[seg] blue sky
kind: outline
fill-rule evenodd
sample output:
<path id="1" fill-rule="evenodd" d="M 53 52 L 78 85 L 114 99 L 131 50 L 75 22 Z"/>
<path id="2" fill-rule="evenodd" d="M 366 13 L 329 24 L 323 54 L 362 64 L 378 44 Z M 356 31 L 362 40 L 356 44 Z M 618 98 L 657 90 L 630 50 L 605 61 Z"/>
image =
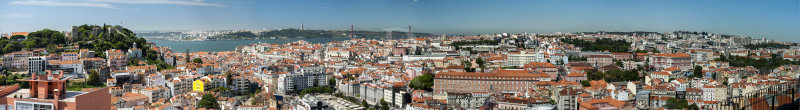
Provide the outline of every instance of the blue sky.
<path id="1" fill-rule="evenodd" d="M 14 31 L 34 31 L 46 28 L 61 30 L 69 30 L 70 26 L 84 24 L 121 24 L 136 31 L 165 30 L 209 30 L 298 28 L 300 24 L 305 24 L 305 29 L 346 29 L 351 24 L 361 30 L 388 30 L 413 26 L 415 31 L 434 33 L 464 34 L 506 32 L 514 33 L 519 32 L 549 33 L 556 32 L 609 31 L 649 31 L 666 32 L 678 30 L 699 31 L 745 35 L 757 38 L 764 37 L 777 40 L 799 42 L 800 36 L 796 33 L 800 28 L 800 0 L 704 0 L 700 1 L 688 0 L 667 0 L 661 1 L 647 0 L 470 0 L 5 0 L 0 2 L 0 27 L 6 33 Z"/>

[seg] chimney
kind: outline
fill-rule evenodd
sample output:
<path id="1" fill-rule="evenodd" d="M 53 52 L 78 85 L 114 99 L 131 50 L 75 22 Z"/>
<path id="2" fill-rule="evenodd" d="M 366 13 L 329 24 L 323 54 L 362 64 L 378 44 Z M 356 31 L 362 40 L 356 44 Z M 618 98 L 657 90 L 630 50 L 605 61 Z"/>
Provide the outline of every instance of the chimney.
<path id="1" fill-rule="evenodd" d="M 59 107 L 59 102 L 58 102 L 60 98 L 61 94 L 60 95 L 61 91 L 58 90 L 60 89 L 55 89 L 53 90 L 54 94 L 53 107 L 54 109 L 58 109 Z"/>

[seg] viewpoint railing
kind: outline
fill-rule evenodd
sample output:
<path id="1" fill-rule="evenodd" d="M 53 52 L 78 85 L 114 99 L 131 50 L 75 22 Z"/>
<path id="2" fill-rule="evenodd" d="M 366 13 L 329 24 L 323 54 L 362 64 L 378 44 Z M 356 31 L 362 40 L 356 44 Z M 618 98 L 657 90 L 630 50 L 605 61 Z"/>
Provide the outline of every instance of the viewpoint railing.
<path id="1" fill-rule="evenodd" d="M 746 94 L 742 94 L 738 96 L 732 96 L 728 98 L 724 101 L 709 105 L 706 105 L 705 109 L 714 110 L 775 110 L 784 105 L 790 104 L 798 102 L 797 100 L 800 95 L 797 90 L 800 90 L 800 80 L 795 80 L 795 81 L 769 86 L 764 86 L 764 88 L 758 88 L 754 91 Z M 730 88 L 728 94 L 732 94 L 732 92 Z"/>

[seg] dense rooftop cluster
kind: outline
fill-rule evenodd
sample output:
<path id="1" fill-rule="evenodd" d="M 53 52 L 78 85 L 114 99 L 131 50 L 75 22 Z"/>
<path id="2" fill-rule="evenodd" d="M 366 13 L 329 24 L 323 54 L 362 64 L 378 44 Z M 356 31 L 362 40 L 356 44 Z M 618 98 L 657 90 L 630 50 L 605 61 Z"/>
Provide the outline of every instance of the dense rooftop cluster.
<path id="1" fill-rule="evenodd" d="M 70 99 L 80 107 L 80 100 L 100 99 L 109 101 L 108 109 L 516 109 L 598 110 L 603 109 L 739 109 L 743 107 L 768 107 L 791 103 L 796 93 L 800 68 L 800 49 L 792 44 L 748 37 L 680 31 L 669 33 L 604 33 L 507 34 L 463 36 L 431 36 L 401 39 L 355 39 L 318 44 L 299 41 L 283 44 L 252 44 L 240 46 L 235 51 L 215 52 L 179 52 L 150 43 L 140 44 L 122 44 L 125 48 L 110 48 L 100 51 L 85 42 L 77 45 L 59 45 L 56 50 L 36 47 L 7 53 L 3 57 L 2 67 L 9 72 L 5 76 L 20 81 L 35 83 L 44 79 L 67 77 L 45 87 L 41 85 L 27 85 L 21 82 L 4 83 L 0 91 L 7 99 L 34 100 Z M 96 32 L 113 32 L 102 27 L 95 30 L 77 30 L 73 31 L 92 35 Z M 57 104 L 31 103 L 36 107 L 65 108 Z M 33 92 L 47 92 L 59 95 L 25 95 Z M 778 99 L 768 103 L 759 100 Z"/>

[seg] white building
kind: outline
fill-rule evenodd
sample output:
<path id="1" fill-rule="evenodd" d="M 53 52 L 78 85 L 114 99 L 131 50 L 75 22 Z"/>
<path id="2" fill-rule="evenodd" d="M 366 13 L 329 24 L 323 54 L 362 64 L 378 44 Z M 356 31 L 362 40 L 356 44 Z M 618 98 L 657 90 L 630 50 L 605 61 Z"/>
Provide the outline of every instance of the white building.
<path id="1" fill-rule="evenodd" d="M 79 55 L 77 52 L 63 52 L 61 56 L 61 60 L 64 61 L 74 60 L 78 60 L 80 56 Z"/>
<path id="2" fill-rule="evenodd" d="M 39 57 L 28 57 L 28 73 L 34 73 L 43 72 L 46 68 L 47 62 L 47 58 L 42 56 L 37 56 Z"/>
<path id="3" fill-rule="evenodd" d="M 702 95 L 702 99 L 706 101 L 713 101 L 715 97 L 716 87 L 715 87 L 711 85 L 705 85 L 704 87 L 703 85 L 702 92 L 703 90 Z"/>
<path id="4" fill-rule="evenodd" d="M 404 61 L 410 61 L 427 60 L 442 60 L 447 56 L 445 55 L 406 55 L 402 57 L 403 62 Z"/>
<path id="5" fill-rule="evenodd" d="M 323 69 L 320 67 L 305 67 L 307 68 L 302 68 L 298 71 L 290 72 L 286 74 L 280 74 L 278 78 L 277 90 L 277 94 L 288 94 L 294 92 L 298 92 L 304 89 L 316 86 L 327 86 L 327 75 L 325 75 Z"/>
<path id="6" fill-rule="evenodd" d="M 509 52 L 509 54 L 507 54 L 507 61 L 506 66 L 516 66 L 521 67 L 529 62 L 538 62 L 537 57 L 535 54 L 526 52 L 527 51 L 523 51 L 519 52 Z"/>
<path id="7" fill-rule="evenodd" d="M 61 61 L 59 64 L 60 68 L 64 69 L 68 69 L 72 70 L 73 73 L 77 74 L 81 74 L 85 73 L 84 68 L 83 62 L 78 60 L 64 60 L 66 61 Z"/>

